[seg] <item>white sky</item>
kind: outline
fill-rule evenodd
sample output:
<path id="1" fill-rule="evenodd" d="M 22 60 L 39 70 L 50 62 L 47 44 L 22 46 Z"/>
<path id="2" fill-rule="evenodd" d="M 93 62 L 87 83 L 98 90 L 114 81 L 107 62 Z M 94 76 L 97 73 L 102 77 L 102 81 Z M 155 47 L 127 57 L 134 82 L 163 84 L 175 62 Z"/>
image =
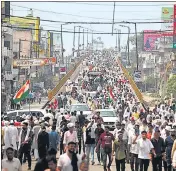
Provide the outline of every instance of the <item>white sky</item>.
<path id="1" fill-rule="evenodd" d="M 32 8 L 34 16 L 43 19 L 47 20 L 68 21 L 78 21 L 107 22 L 112 22 L 113 8 L 113 2 L 11 2 L 11 9 L 12 7 L 11 15 L 20 16 L 26 16 L 28 13 L 28 8 Z M 173 7 L 174 2 L 116 2 L 115 21 L 132 21 L 130 22 L 139 21 L 161 21 L 161 7 Z M 70 53 L 72 49 L 73 35 L 72 33 L 64 33 L 63 36 L 64 47 L 66 50 L 66 54 Z M 111 32 L 112 28 L 112 25 L 81 25 L 81 26 L 95 30 L 99 32 Z M 105 47 L 115 47 L 115 36 L 108 35 L 94 35 L 95 38 L 101 36 L 102 40 L 105 44 Z M 161 29 L 161 24 L 138 24 L 137 27 L 138 32 L 145 30 L 157 30 Z M 60 30 L 60 23 L 55 23 L 45 22 L 41 21 L 41 25 L 44 29 L 49 30 Z M 127 35 L 121 35 L 121 44 L 124 46 L 127 40 Z M 74 25 L 67 25 L 62 27 L 68 31 L 73 31 Z M 115 24 L 115 28 L 121 29 L 121 32 L 127 32 L 127 28 L 122 28 Z M 134 25 L 130 25 L 131 30 L 134 34 Z M 51 11 L 54 13 L 48 12 L 43 12 L 38 10 Z M 87 34 L 85 37 L 85 45 L 87 40 Z M 89 39 L 91 40 L 91 35 L 89 35 Z M 21 7 L 16 7 L 18 6 L 23 6 Z M 22 7 L 26 7 L 27 8 L 22 8 Z M 78 16 L 71 16 L 76 15 Z M 82 42 L 82 36 L 81 39 Z"/>

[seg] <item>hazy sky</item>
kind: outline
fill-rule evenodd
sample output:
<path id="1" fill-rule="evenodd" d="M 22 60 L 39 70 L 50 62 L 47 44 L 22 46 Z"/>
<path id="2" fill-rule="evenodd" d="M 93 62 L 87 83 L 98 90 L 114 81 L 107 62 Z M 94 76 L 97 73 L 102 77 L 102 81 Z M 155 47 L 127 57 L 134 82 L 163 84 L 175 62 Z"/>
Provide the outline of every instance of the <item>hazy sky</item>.
<path id="1" fill-rule="evenodd" d="M 113 2 L 11 2 L 11 14 L 17 16 L 27 16 L 29 8 L 33 8 L 33 13 L 35 17 L 39 17 L 46 20 L 69 21 L 87 21 L 97 22 L 95 21 L 102 22 L 112 22 L 113 8 Z M 174 2 L 147 2 L 149 3 L 143 2 L 116 2 L 115 21 L 132 21 L 130 22 L 139 21 L 161 21 L 161 7 L 173 7 Z M 64 47 L 66 50 L 66 54 L 70 53 L 72 48 L 73 37 L 73 33 L 64 33 L 63 36 Z M 111 32 L 112 28 L 112 25 L 80 25 L 92 29 L 99 32 Z M 115 46 L 115 36 L 109 35 L 94 35 L 94 37 L 101 37 L 104 42 L 106 47 Z M 137 27 L 138 32 L 145 30 L 156 30 L 161 29 L 161 24 L 138 24 Z M 58 23 L 45 22 L 41 21 L 41 25 L 44 29 L 49 30 L 60 30 L 60 24 Z M 67 25 L 62 28 L 69 31 L 73 31 L 74 25 Z M 121 35 L 121 41 L 124 46 L 127 40 L 127 35 Z M 127 28 L 122 28 L 115 24 L 115 28 L 121 29 L 121 32 L 127 32 Z M 134 25 L 130 25 L 131 30 L 134 34 Z M 43 11 L 50 11 L 52 12 L 41 12 Z M 91 35 L 89 35 L 89 39 L 91 39 Z M 22 7 L 16 7 L 20 5 Z M 87 41 L 85 37 L 85 42 Z M 82 42 L 82 36 L 81 39 Z"/>

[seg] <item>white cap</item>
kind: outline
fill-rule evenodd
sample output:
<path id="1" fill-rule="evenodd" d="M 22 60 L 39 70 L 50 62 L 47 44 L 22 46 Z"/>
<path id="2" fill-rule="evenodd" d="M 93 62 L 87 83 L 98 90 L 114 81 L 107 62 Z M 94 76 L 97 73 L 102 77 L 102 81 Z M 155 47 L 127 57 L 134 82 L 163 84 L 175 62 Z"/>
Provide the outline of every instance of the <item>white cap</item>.
<path id="1" fill-rule="evenodd" d="M 23 113 L 22 118 L 25 119 L 26 117 L 25 113 L 24 115 Z"/>
<path id="2" fill-rule="evenodd" d="M 170 126 L 166 126 L 165 130 L 170 131 L 171 131 L 171 127 Z"/>
<path id="3" fill-rule="evenodd" d="M 36 119 L 34 122 L 35 125 L 38 125 L 39 123 L 38 119 L 37 121 Z"/>
<path id="4" fill-rule="evenodd" d="M 6 126 L 7 126 L 11 123 L 9 121 L 5 121 L 4 124 Z"/>
<path id="5" fill-rule="evenodd" d="M 124 120 L 123 119 L 122 124 L 126 124 L 126 121 Z"/>
<path id="6" fill-rule="evenodd" d="M 74 124 L 72 123 L 68 123 L 67 126 L 69 128 L 74 127 Z"/>

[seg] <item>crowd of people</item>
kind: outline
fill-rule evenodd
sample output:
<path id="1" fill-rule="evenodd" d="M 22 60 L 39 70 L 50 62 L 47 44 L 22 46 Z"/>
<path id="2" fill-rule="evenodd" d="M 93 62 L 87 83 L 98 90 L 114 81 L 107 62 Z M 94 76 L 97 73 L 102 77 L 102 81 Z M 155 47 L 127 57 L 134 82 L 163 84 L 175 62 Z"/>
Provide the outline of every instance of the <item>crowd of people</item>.
<path id="1" fill-rule="evenodd" d="M 139 102 L 129 82 L 124 76 L 122 71 L 115 58 L 111 57 L 104 59 L 94 59 L 94 68 L 90 67 L 92 71 L 97 71 L 103 73 L 95 78 L 98 83 L 97 89 L 94 96 L 87 95 L 85 91 L 91 91 L 91 86 L 94 85 L 94 79 L 88 73 L 86 67 L 91 59 L 87 58 L 84 62 L 85 68 L 81 70 L 78 79 L 79 88 L 65 94 L 59 94 L 55 101 L 46 107 L 47 115 L 43 118 L 28 116 L 24 119 L 18 127 L 14 125 L 14 121 L 9 121 L 7 117 L 4 118 L 2 130 L 2 145 L 4 153 L 2 153 L 2 169 L 10 171 L 22 171 L 22 163 L 28 162 L 28 170 L 31 170 L 31 156 L 35 156 L 36 164 L 33 171 L 44 171 L 48 170 L 53 171 L 87 171 L 91 165 L 102 165 L 102 170 L 107 171 L 111 170 L 112 161 L 115 161 L 116 171 L 125 171 L 127 164 L 130 164 L 131 171 L 149 171 L 150 160 L 153 171 L 171 171 L 176 170 L 176 113 L 175 102 L 168 104 L 164 102 L 157 103 L 153 108 L 145 107 Z M 117 116 L 116 127 L 112 132 L 109 126 L 105 125 L 100 112 L 95 112 L 96 109 L 104 109 L 107 108 L 114 109 Z M 77 111 L 71 112 L 67 110 L 73 101 L 87 103 L 92 112 L 92 117 L 88 120 L 81 110 L 78 116 Z M 95 161 L 95 153 L 98 161 Z M 57 156 L 59 150 L 59 159 Z"/>

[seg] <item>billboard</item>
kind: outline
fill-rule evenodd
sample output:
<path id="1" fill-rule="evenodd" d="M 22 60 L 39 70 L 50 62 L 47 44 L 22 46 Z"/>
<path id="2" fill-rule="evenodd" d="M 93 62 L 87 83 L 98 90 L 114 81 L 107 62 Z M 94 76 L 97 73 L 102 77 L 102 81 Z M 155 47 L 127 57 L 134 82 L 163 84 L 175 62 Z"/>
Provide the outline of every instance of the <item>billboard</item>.
<path id="1" fill-rule="evenodd" d="M 159 44 L 161 36 L 161 34 L 156 32 L 156 30 L 144 30 L 143 34 L 144 36 L 144 51 L 159 51 Z"/>
<path id="2" fill-rule="evenodd" d="M 12 17 L 14 16 L 10 17 L 10 19 L 6 19 L 6 18 L 2 21 L 7 22 L 11 22 L 9 23 L 13 25 L 12 26 L 19 28 L 33 28 L 35 29 L 34 32 L 33 40 L 37 42 L 39 42 L 39 32 L 40 18 L 38 17 Z"/>
<path id="3" fill-rule="evenodd" d="M 174 17 L 173 30 L 173 47 L 175 50 L 176 46 L 176 5 L 174 5 L 174 14 L 173 19 Z"/>
<path id="4" fill-rule="evenodd" d="M 34 58 L 30 59 L 26 59 L 22 60 L 24 59 L 13 60 L 13 66 L 14 68 L 21 67 L 37 66 L 42 66 L 51 64 L 55 64 L 56 62 L 56 58 L 52 57 L 53 58 L 38 58 L 32 59 Z"/>
<path id="5" fill-rule="evenodd" d="M 134 71 L 134 81 L 137 82 L 142 82 L 142 75 L 141 71 Z"/>

